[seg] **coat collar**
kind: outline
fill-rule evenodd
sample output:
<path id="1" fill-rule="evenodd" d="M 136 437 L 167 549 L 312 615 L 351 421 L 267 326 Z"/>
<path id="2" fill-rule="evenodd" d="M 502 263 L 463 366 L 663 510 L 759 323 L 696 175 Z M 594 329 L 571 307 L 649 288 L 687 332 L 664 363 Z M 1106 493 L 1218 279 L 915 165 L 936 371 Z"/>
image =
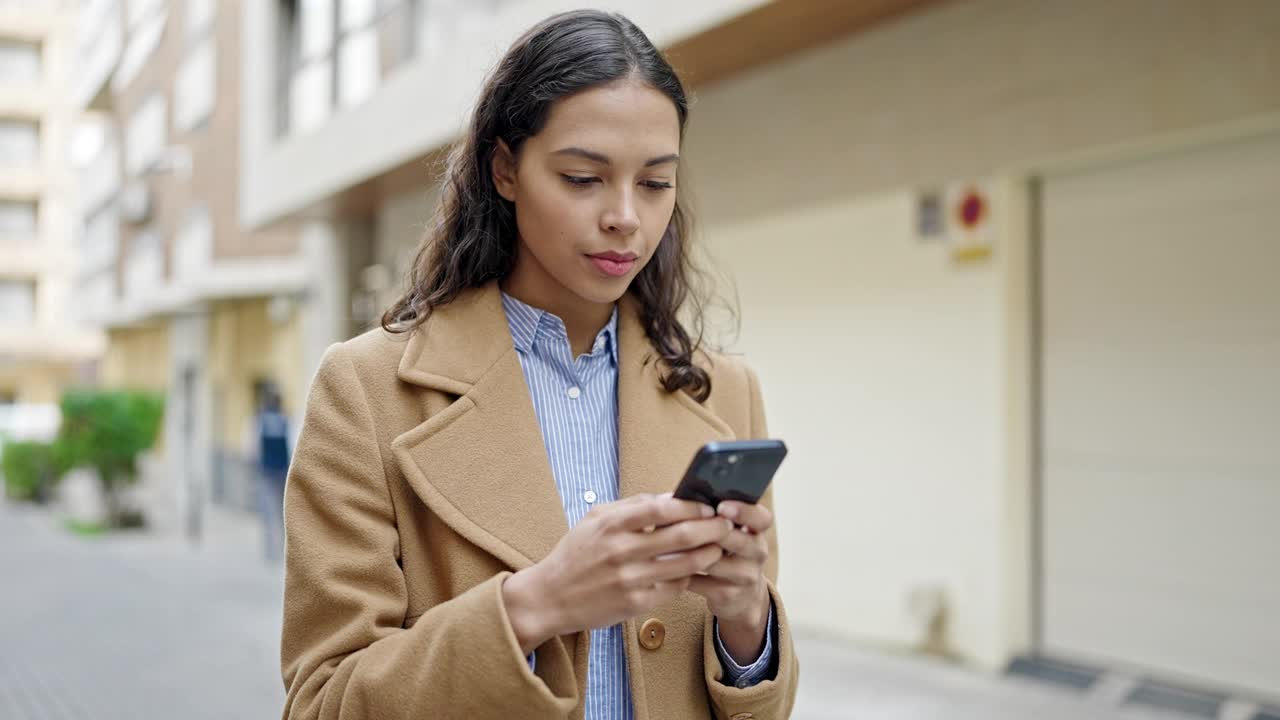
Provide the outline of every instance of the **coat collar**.
<path id="1" fill-rule="evenodd" d="M 514 346 L 496 282 L 468 291 L 434 313 L 408 341 L 397 372 L 403 382 L 457 397 L 451 405 L 393 441 L 391 449 L 410 486 L 433 511 L 464 537 L 518 571 L 544 558 L 568 529 L 524 375 Z M 621 496 L 672 491 L 696 450 L 707 441 L 734 438 L 729 425 L 683 392 L 669 393 L 662 388 L 655 351 L 645 335 L 635 301 L 628 294 L 619 304 L 617 322 L 618 347 L 619 479 Z"/>

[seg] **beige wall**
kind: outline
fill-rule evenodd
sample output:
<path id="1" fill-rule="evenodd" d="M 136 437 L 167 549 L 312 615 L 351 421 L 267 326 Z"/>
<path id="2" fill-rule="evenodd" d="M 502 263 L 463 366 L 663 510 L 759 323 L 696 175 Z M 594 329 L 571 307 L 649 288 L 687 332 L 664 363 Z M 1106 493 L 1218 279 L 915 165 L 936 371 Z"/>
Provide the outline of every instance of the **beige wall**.
<path id="1" fill-rule="evenodd" d="M 1070 157 L 1121 153 L 1138 144 L 1191 142 L 1198 133 L 1280 121 L 1280 4 L 1265 1 L 1151 0 L 1128 2 L 1026 3 L 1015 0 L 979 0 L 945 5 L 700 92 L 685 150 L 705 238 L 722 266 L 736 276 L 744 317 L 739 348 L 762 375 L 773 432 L 794 448 L 778 480 L 782 581 L 795 621 L 887 646 L 913 646 L 921 639 L 908 599 L 917 588 L 940 587 L 949 606 L 948 645 L 962 658 L 994 669 L 1030 643 L 1028 294 L 1026 176 Z M 960 264 L 914 235 L 916 188 L 975 177 L 995 177 L 995 254 L 984 263 Z"/>
<path id="2" fill-rule="evenodd" d="M 62 391 L 71 383 L 73 375 L 71 368 L 48 363 L 32 363 L 28 362 L 0 368 L 0 395 L 13 395 L 16 402 L 35 404 L 58 404 Z"/>
<path id="3" fill-rule="evenodd" d="M 253 382 L 258 379 L 271 379 L 280 385 L 284 412 L 296 418 L 300 417 L 303 401 L 302 392 L 306 380 L 302 375 L 298 312 L 291 312 L 284 324 L 278 324 L 269 317 L 267 300 L 254 299 L 219 303 L 211 313 L 209 375 L 221 412 L 213 431 L 215 443 L 224 449 L 241 450 L 245 429 L 254 412 Z"/>
<path id="4" fill-rule="evenodd" d="M 149 326 L 113 329 L 108 332 L 107 348 L 101 362 L 100 376 L 102 384 L 107 388 L 139 389 L 163 392 L 167 390 L 170 369 L 169 356 L 169 336 L 167 324 L 158 323 Z"/>
<path id="5" fill-rule="evenodd" d="M 439 199 L 438 185 L 420 188 L 394 196 L 379 207 L 376 222 L 376 239 L 375 262 L 387 269 L 389 284 L 379 295 L 377 301 L 379 312 L 385 311 L 405 290 L 405 277 L 411 266 L 420 242 L 426 232 Z"/>
<path id="6" fill-rule="evenodd" d="M 693 111 L 687 150 L 700 205 L 707 220 L 754 216 L 841 201 L 854 195 L 1034 164 L 1043 158 L 1280 112 L 1280 4 L 1266 0 L 1084 0 L 1066 3 L 1036 3 L 1017 0 L 975 0 L 945 4 L 700 93 Z"/>

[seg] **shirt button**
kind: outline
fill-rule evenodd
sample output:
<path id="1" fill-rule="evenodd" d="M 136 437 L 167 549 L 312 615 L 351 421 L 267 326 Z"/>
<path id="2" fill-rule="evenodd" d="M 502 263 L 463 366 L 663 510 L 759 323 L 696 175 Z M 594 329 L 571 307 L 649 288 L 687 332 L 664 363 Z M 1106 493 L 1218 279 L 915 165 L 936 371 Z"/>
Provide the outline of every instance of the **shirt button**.
<path id="1" fill-rule="evenodd" d="M 597 495 L 594 491 L 588 490 L 583 493 L 583 498 L 586 503 L 591 504 L 597 501 Z"/>
<path id="2" fill-rule="evenodd" d="M 580 397 L 581 391 L 579 387 L 573 386 L 568 389 L 567 392 L 568 397 L 572 399 L 576 399 Z"/>

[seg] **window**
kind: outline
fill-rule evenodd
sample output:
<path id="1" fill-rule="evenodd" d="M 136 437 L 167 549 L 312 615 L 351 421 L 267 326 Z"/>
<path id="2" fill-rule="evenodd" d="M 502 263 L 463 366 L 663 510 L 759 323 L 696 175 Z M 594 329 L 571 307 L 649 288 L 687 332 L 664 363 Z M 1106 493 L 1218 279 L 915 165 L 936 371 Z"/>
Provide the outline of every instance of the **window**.
<path id="1" fill-rule="evenodd" d="M 0 86 L 14 86 L 33 85 L 39 82 L 41 69 L 40 45 L 34 43 L 5 39 L 0 41 Z"/>
<path id="2" fill-rule="evenodd" d="M 126 170 L 131 177 L 140 174 L 160 159 L 167 141 L 166 114 L 166 100 L 163 95 L 155 94 L 144 101 L 129 119 L 126 134 Z"/>
<path id="3" fill-rule="evenodd" d="M 35 284 L 29 281 L 0 280 L 0 324 L 9 325 L 30 325 L 34 323 L 35 315 Z"/>
<path id="4" fill-rule="evenodd" d="M 358 105 L 374 93 L 379 79 L 377 34 L 373 24 L 377 14 L 377 4 L 375 0 L 341 0 L 341 29 L 338 53 L 338 78 L 339 102 L 344 108 Z"/>
<path id="5" fill-rule="evenodd" d="M 189 210 L 178 236 L 174 260 L 175 276 L 182 279 L 188 279 L 208 270 L 212 258 L 213 230 L 210 215 L 204 206 L 196 205 Z"/>
<path id="6" fill-rule="evenodd" d="M 33 202 L 0 200 L 0 241 L 7 240 L 24 240 L 33 238 L 37 233 L 37 205 Z"/>
<path id="7" fill-rule="evenodd" d="M 116 300 L 116 284 L 114 268 L 109 268 L 85 278 L 81 283 L 77 292 L 78 299 L 76 305 L 82 309 L 82 317 L 109 310 Z"/>
<path id="8" fill-rule="evenodd" d="M 150 18 L 160 12 L 164 8 L 165 0 L 126 0 L 128 28 L 131 33 Z"/>
<path id="9" fill-rule="evenodd" d="M 36 122 L 16 119 L 0 119 L 0 167 L 27 167 L 37 165 L 39 157 L 39 127 Z"/>
<path id="10" fill-rule="evenodd" d="M 160 43 L 167 19 L 167 12 L 163 2 L 157 3 L 148 0 L 139 3 L 129 2 L 129 26 L 126 45 L 116 69 L 111 78 L 112 88 L 117 93 L 121 92 L 131 84 Z"/>
<path id="11" fill-rule="evenodd" d="M 203 41 L 186 57 L 175 78 L 174 97 L 174 126 L 177 131 L 186 132 L 196 128 L 207 120 L 212 113 L 215 101 L 216 68 L 214 39 L 211 35 Z"/>
<path id="12" fill-rule="evenodd" d="M 118 208 L 114 202 L 108 202 L 87 217 L 84 224 L 80 241 L 81 253 L 79 270 L 83 274 L 93 274 L 112 267 L 118 253 L 120 221 Z"/>
<path id="13" fill-rule="evenodd" d="M 188 43 L 196 43 L 211 29 L 216 13 L 216 5 L 215 0 L 187 0 L 185 16 L 186 34 Z"/>
<path id="14" fill-rule="evenodd" d="M 285 36 L 281 39 L 285 49 L 282 83 L 286 89 L 287 106 L 281 110 L 281 130 L 295 133 L 309 131 L 323 124 L 336 107 L 352 107 L 368 99 L 387 75 L 411 56 L 419 5 L 425 0 L 284 0 L 282 13 Z"/>
<path id="15" fill-rule="evenodd" d="M 131 244 L 125 269 L 126 289 L 127 294 L 134 297 L 144 297 L 160 286 L 163 279 L 163 248 L 160 234 L 153 228 L 149 227 L 135 235 Z"/>

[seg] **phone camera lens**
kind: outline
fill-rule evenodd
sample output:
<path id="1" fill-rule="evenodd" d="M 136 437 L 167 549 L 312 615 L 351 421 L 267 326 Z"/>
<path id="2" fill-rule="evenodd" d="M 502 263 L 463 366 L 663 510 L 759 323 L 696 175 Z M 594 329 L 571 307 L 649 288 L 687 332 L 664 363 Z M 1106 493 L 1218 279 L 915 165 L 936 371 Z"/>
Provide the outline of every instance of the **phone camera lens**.
<path id="1" fill-rule="evenodd" d="M 739 460 L 739 456 L 735 454 L 732 454 L 727 457 L 727 462 L 730 464 L 736 464 Z"/>

